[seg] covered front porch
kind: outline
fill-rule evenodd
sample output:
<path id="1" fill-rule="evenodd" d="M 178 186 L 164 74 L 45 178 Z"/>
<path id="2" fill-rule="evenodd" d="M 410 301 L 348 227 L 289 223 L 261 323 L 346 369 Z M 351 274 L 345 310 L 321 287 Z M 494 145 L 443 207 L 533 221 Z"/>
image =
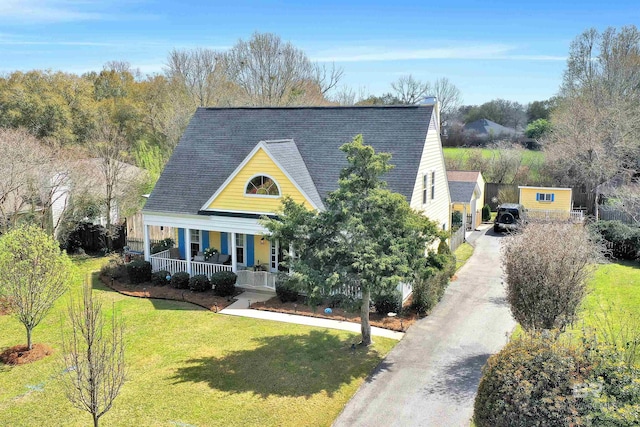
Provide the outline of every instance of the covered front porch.
<path id="1" fill-rule="evenodd" d="M 173 274 L 180 272 L 188 272 L 191 276 L 203 274 L 208 277 L 220 271 L 231 271 L 238 275 L 237 286 L 274 291 L 277 273 L 281 268 L 280 264 L 285 253 L 278 242 L 269 240 L 257 219 L 239 218 L 223 218 L 211 216 L 199 216 L 186 223 L 186 218 L 159 217 L 145 214 L 144 223 L 144 249 L 145 259 L 150 262 L 154 272 L 165 270 Z M 152 226 L 173 227 L 175 231 L 173 237 L 177 247 L 151 254 L 150 230 Z M 206 258 L 204 254 L 211 253 L 210 249 L 215 249 L 216 255 Z"/>

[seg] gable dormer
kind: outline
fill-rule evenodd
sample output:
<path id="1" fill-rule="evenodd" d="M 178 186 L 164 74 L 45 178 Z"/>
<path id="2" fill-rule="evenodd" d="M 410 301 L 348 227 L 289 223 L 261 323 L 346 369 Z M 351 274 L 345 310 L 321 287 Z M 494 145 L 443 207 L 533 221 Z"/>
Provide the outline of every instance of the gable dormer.
<path id="1" fill-rule="evenodd" d="M 212 211 L 263 214 L 273 214 L 281 209 L 281 201 L 284 196 L 289 196 L 299 203 L 303 203 L 308 209 L 322 209 L 323 205 L 321 200 L 304 162 L 293 140 L 279 140 L 261 141 L 256 146 L 245 158 L 206 203 L 202 206 L 201 211 Z"/>

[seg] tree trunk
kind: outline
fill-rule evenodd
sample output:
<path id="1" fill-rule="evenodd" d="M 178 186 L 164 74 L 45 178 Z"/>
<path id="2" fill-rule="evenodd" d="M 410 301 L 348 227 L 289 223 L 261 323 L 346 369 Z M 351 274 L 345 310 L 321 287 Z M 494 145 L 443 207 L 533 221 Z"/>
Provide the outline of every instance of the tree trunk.
<path id="1" fill-rule="evenodd" d="M 371 327 L 369 321 L 370 290 L 367 288 L 366 290 L 362 290 L 361 320 L 361 328 L 362 340 L 361 345 L 366 346 L 370 345 L 372 343 L 371 336 Z"/>
<path id="2" fill-rule="evenodd" d="M 94 427 L 98 427 L 99 423 L 99 418 L 96 414 L 92 414 L 93 416 L 93 423 Z"/>
<path id="3" fill-rule="evenodd" d="M 29 352 L 32 348 L 32 332 L 31 328 L 27 327 L 26 326 L 27 338 L 27 349 Z"/>

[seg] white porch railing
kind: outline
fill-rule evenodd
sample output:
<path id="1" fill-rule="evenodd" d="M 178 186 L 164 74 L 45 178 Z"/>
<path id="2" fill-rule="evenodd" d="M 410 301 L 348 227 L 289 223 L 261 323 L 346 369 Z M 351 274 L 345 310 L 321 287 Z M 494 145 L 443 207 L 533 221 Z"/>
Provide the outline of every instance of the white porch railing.
<path id="1" fill-rule="evenodd" d="M 198 261 L 199 262 L 191 262 L 192 275 L 204 275 L 209 277 L 215 273 L 222 271 L 232 271 L 232 267 L 229 265 L 218 264 Z"/>
<path id="2" fill-rule="evenodd" d="M 166 250 L 157 253 L 150 256 L 150 261 L 153 272 L 164 270 L 168 271 L 172 274 L 179 272 L 187 272 L 187 261 L 183 260 L 175 259 L 170 258 L 170 250 Z M 191 262 L 191 275 L 199 275 L 201 274 L 210 277 L 211 275 L 220 271 L 232 271 L 232 267 L 228 265 L 217 264 L 204 262 L 195 262 Z"/>
<path id="3" fill-rule="evenodd" d="M 264 271 L 238 270 L 237 274 L 238 278 L 237 281 L 237 285 L 242 286 L 265 287 L 275 291 L 276 285 L 276 280 L 277 274 Z"/>

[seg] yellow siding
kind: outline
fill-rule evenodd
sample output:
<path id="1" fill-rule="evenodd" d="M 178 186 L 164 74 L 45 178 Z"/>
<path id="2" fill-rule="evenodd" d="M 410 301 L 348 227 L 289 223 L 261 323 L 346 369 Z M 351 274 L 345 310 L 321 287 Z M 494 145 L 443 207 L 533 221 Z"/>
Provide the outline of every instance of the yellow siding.
<path id="1" fill-rule="evenodd" d="M 465 205 L 460 203 L 454 203 L 452 206 L 452 211 L 458 211 L 464 214 L 465 210 Z M 469 211 L 469 208 L 467 208 L 467 213 L 471 213 Z"/>
<path id="2" fill-rule="evenodd" d="M 572 198 L 571 189 L 545 188 L 520 188 L 520 202 L 526 209 L 566 211 L 569 212 L 571 209 Z M 554 202 L 548 202 L 536 201 L 536 193 L 550 193 L 554 194 Z"/>
<path id="3" fill-rule="evenodd" d="M 282 195 L 290 195 L 297 203 L 304 203 L 307 208 L 312 209 L 312 205 L 308 201 L 261 147 L 248 162 L 207 208 L 212 209 L 264 213 L 275 213 L 281 208 L 281 198 L 253 196 L 245 195 L 245 188 L 250 178 L 258 174 L 265 174 L 276 180 Z"/>
<path id="4" fill-rule="evenodd" d="M 270 258 L 270 242 L 266 239 L 261 243 L 262 235 L 254 235 L 254 256 L 255 264 L 269 264 Z"/>
<path id="5" fill-rule="evenodd" d="M 220 232 L 213 231 L 209 231 L 209 241 L 210 247 L 217 249 L 219 252 L 221 249 L 221 237 Z"/>

